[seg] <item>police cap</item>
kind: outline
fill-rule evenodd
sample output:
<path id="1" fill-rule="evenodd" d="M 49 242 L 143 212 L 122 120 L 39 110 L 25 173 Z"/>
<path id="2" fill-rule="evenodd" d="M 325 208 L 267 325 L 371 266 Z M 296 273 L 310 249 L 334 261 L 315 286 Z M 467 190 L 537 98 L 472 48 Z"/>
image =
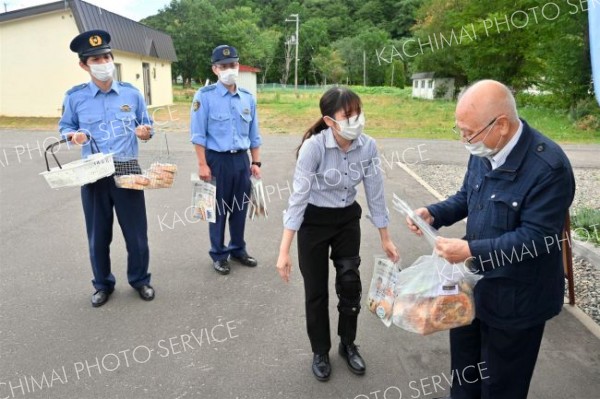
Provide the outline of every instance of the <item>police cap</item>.
<path id="1" fill-rule="evenodd" d="M 212 53 L 211 60 L 212 64 L 226 64 L 239 61 L 239 57 L 237 51 L 234 47 L 227 45 L 220 45 L 215 48 Z"/>
<path id="2" fill-rule="evenodd" d="M 76 52 L 81 57 L 86 57 L 104 54 L 111 52 L 111 48 L 109 44 L 111 37 L 108 32 L 101 30 L 91 30 L 82 33 L 77 36 L 71 41 L 70 46 L 71 51 Z"/>

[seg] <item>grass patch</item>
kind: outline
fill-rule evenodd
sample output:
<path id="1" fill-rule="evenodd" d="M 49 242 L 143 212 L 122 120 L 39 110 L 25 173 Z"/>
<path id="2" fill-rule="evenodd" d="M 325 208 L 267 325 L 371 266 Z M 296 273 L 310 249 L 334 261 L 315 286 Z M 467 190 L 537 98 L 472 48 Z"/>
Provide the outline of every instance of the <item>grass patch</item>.
<path id="1" fill-rule="evenodd" d="M 400 89 L 391 87 L 368 87 L 356 86 L 351 88 L 361 96 L 366 117 L 366 132 L 375 137 L 432 139 L 458 140 L 457 136 L 453 133 L 455 101 L 412 99 L 411 88 Z M 278 88 L 265 88 L 260 91 L 258 97 L 259 120 L 261 131 L 266 134 L 290 134 L 301 136 L 320 116 L 318 105 L 321 95 L 327 88 L 299 88 L 297 97 L 292 86 L 286 89 Z M 521 116 L 532 126 L 552 139 L 562 143 L 600 143 L 600 131 L 578 129 L 569 119 L 567 112 L 529 103 L 519 108 Z M 180 129 L 186 130 L 189 125 L 189 113 L 194 94 L 200 86 L 184 88 L 178 85 L 173 88 L 175 106 L 170 107 L 177 111 Z M 0 128 L 57 130 L 57 118 L 16 118 L 0 116 Z M 157 113 L 157 119 L 162 118 L 164 113 Z"/>
<path id="2" fill-rule="evenodd" d="M 58 131 L 58 124 L 59 118 L 53 117 L 14 117 L 0 116 L 0 129 L 8 129 L 17 130 L 21 129 L 34 130 L 47 130 Z"/>
<path id="3" fill-rule="evenodd" d="M 590 242 L 597 246 L 600 246 L 600 209 L 581 208 L 575 210 L 571 216 L 571 227 L 574 231 L 576 237 L 585 242 Z"/>

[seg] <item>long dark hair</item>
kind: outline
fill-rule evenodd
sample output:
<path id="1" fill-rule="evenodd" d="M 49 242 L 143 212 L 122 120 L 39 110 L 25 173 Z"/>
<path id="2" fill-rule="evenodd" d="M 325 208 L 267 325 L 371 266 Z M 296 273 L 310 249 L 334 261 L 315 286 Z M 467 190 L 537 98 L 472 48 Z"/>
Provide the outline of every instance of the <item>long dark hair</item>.
<path id="1" fill-rule="evenodd" d="M 325 115 L 335 119 L 334 114 L 343 109 L 346 115 L 351 115 L 355 113 L 360 113 L 362 108 L 362 103 L 358 95 L 346 87 L 333 87 L 326 91 L 322 96 L 319 103 L 320 110 L 322 115 L 304 134 L 300 146 L 298 146 L 296 153 L 296 157 L 298 157 L 301 146 L 308 138 L 315 135 L 328 128 L 324 120 Z"/>

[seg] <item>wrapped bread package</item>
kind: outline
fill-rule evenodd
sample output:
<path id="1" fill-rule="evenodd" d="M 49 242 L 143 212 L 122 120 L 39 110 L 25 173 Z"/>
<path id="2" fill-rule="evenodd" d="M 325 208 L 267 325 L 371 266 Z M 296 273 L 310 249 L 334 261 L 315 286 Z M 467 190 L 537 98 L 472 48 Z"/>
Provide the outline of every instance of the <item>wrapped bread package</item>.
<path id="1" fill-rule="evenodd" d="M 474 274 L 462 263 L 456 264 L 451 264 L 436 255 L 420 256 L 410 267 L 403 270 L 398 276 L 396 286 L 396 294 L 392 311 L 392 320 L 395 325 L 408 331 L 424 335 L 470 324 L 475 316 L 475 310 L 473 296 L 473 287 L 482 276 Z"/>
<path id="2" fill-rule="evenodd" d="M 392 324 L 392 311 L 394 303 L 396 284 L 400 270 L 399 263 L 395 263 L 384 256 L 376 256 L 375 259 L 372 279 L 367 298 L 367 305 L 369 310 L 373 313 L 388 327 Z"/>
<path id="3" fill-rule="evenodd" d="M 114 176 L 116 186 L 120 188 L 129 189 L 142 190 L 148 187 L 150 183 L 150 179 L 142 175 L 138 174 L 130 174 L 126 175 Z"/>
<path id="4" fill-rule="evenodd" d="M 170 163 L 165 163 L 153 162 L 147 172 L 148 178 L 150 179 L 149 188 L 153 189 L 164 188 L 171 188 L 173 185 L 175 177 L 177 170 L 177 165 Z"/>

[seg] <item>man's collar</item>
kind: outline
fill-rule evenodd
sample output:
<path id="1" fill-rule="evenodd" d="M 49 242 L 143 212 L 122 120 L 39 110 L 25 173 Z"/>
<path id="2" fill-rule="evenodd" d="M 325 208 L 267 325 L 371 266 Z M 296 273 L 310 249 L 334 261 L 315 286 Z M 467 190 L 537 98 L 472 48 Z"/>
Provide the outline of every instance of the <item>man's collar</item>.
<path id="1" fill-rule="evenodd" d="M 228 88 L 220 81 L 217 81 L 216 85 L 216 89 L 219 95 L 224 96 L 229 92 Z M 238 89 L 236 84 L 235 89 L 236 90 L 232 93 L 230 94 L 235 95 L 238 93 Z"/>
<path id="2" fill-rule="evenodd" d="M 89 88 L 93 96 L 95 97 L 101 90 L 92 79 L 91 81 L 90 79 Z M 114 91 L 118 94 L 119 94 L 119 87 L 117 82 L 113 79 L 111 84 L 111 88 L 107 92 Z"/>
<path id="3" fill-rule="evenodd" d="M 498 164 L 502 166 L 511 152 L 514 148 L 518 141 L 522 133 L 523 129 L 523 124 L 519 119 L 519 126 L 516 132 L 501 150 L 493 156 L 491 157 L 490 161 L 493 163 Z"/>
<path id="4" fill-rule="evenodd" d="M 512 150 L 508 155 L 504 164 L 495 170 L 501 171 L 510 172 L 515 172 L 519 168 L 523 161 L 527 153 L 532 136 L 527 122 L 521 119 L 522 127 L 521 134 L 514 146 Z"/>

